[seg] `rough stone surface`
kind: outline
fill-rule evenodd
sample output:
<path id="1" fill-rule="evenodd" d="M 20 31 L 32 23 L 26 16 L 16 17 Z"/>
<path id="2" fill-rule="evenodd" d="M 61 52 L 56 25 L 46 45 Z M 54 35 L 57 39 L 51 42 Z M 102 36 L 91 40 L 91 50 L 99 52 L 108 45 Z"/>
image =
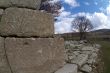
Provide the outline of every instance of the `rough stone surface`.
<path id="1" fill-rule="evenodd" d="M 98 54 L 96 53 L 92 53 L 89 57 L 88 61 L 86 62 L 90 64 L 91 64 L 95 63 L 98 57 Z"/>
<path id="2" fill-rule="evenodd" d="M 47 13 L 44 13 L 39 11 L 33 10 L 22 8 L 9 8 L 5 10 L 5 13 L 2 17 L 0 27 L 0 32 L 2 36 L 23 36 L 28 37 L 33 36 L 42 37 L 46 37 L 53 36 L 54 32 L 54 20 L 52 15 Z"/>
<path id="3" fill-rule="evenodd" d="M 5 45 L 7 52 L 8 58 L 12 69 L 14 73 L 52 73 L 57 70 L 64 65 L 65 57 L 64 44 L 64 40 L 60 38 L 6 38 L 5 43 L 6 43 L 6 47 Z"/>
<path id="4" fill-rule="evenodd" d="M 7 62 L 5 53 L 4 44 L 4 38 L 0 37 L 0 73 L 11 73 L 9 66 Z"/>
<path id="5" fill-rule="evenodd" d="M 3 13 L 5 11 L 2 9 L 0 9 L 0 18 Z"/>
<path id="6" fill-rule="evenodd" d="M 82 72 L 78 71 L 80 72 L 77 73 L 84 73 Z"/>
<path id="7" fill-rule="evenodd" d="M 0 7 L 4 8 L 13 7 L 11 6 L 18 7 L 23 7 L 35 9 L 39 9 L 40 8 L 41 0 L 0 0 Z"/>
<path id="8" fill-rule="evenodd" d="M 81 54 L 75 58 L 71 61 L 71 63 L 78 64 L 80 66 L 81 66 L 86 63 L 87 59 L 88 59 L 88 55 L 84 54 Z"/>
<path id="9" fill-rule="evenodd" d="M 64 67 L 55 72 L 56 73 L 77 73 L 77 72 L 78 68 L 77 70 L 78 66 L 74 64 L 66 64 Z"/>

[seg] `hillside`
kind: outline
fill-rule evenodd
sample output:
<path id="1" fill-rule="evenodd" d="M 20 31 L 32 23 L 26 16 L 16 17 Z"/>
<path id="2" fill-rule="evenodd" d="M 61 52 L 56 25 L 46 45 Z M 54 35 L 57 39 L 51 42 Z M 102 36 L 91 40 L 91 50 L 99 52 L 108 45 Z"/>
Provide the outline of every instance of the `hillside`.
<path id="1" fill-rule="evenodd" d="M 100 30 L 91 31 L 94 32 L 101 33 L 105 33 L 108 32 L 106 33 L 110 32 L 110 29 L 98 29 Z"/>

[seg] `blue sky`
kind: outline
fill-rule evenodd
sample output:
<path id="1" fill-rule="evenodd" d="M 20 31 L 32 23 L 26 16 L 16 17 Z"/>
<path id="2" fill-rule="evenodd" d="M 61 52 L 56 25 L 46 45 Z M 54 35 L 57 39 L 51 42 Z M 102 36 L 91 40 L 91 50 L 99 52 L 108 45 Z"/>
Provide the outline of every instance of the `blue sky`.
<path id="1" fill-rule="evenodd" d="M 104 29 L 102 28 L 110 29 L 110 0 L 60 0 L 62 3 L 62 7 L 60 11 L 60 17 L 59 15 L 58 20 L 59 21 L 55 22 L 55 33 L 63 33 L 72 32 L 71 27 L 71 21 L 75 20 L 74 19 L 77 15 L 80 16 L 86 16 L 92 23 L 94 27 L 94 29 Z M 77 31 L 76 29 L 73 30 Z M 55 1 L 57 0 L 53 0 Z"/>

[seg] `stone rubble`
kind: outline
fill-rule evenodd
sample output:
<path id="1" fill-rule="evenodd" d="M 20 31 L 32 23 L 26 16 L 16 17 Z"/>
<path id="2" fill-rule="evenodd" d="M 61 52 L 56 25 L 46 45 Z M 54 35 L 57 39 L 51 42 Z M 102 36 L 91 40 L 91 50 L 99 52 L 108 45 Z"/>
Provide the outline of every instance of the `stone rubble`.
<path id="1" fill-rule="evenodd" d="M 72 65 L 76 68 L 76 64 L 77 65 L 77 69 L 74 71 L 78 70 L 77 71 L 77 72 L 72 71 L 74 72 L 72 72 L 66 71 L 68 72 L 62 72 L 66 70 L 68 69 L 64 69 L 65 67 L 64 65 L 64 67 L 60 69 L 56 72 L 54 73 L 94 73 L 93 70 L 93 69 L 95 65 L 93 65 L 97 62 L 98 56 L 99 51 L 101 46 L 98 44 L 88 44 L 87 41 L 65 41 L 65 46 L 67 57 L 66 62 Z"/>
<path id="2" fill-rule="evenodd" d="M 92 67 L 86 64 L 82 66 L 81 70 L 85 72 L 90 73 L 92 71 Z"/>
<path id="3" fill-rule="evenodd" d="M 85 63 L 86 63 L 88 56 L 87 54 L 82 54 L 78 55 L 78 56 L 73 58 L 70 62 L 71 63 L 79 65 L 77 66 L 81 66 Z"/>

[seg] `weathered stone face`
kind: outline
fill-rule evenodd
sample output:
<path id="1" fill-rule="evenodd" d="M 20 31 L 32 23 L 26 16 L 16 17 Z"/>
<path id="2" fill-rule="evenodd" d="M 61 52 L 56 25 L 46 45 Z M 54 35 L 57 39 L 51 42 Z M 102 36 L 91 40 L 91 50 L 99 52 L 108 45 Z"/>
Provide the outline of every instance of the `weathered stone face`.
<path id="1" fill-rule="evenodd" d="M 11 73 L 8 63 L 6 59 L 6 56 L 4 46 L 4 38 L 0 37 L 0 73 Z"/>
<path id="2" fill-rule="evenodd" d="M 0 7 L 6 8 L 11 6 L 11 0 L 0 0 Z"/>
<path id="3" fill-rule="evenodd" d="M 0 7 L 7 8 L 12 6 L 17 7 L 22 7 L 35 9 L 39 9 L 40 8 L 41 0 L 0 0 Z"/>
<path id="4" fill-rule="evenodd" d="M 8 36 L 12 35 L 17 36 L 23 36 L 27 37 L 34 36 L 44 37 L 53 36 L 54 32 L 54 20 L 52 15 L 47 13 L 41 12 L 36 10 L 32 10 L 23 8 L 9 8 L 7 9 L 6 9 L 3 16 L 2 17 L 0 25 L 0 32 L 2 36 Z"/>
<path id="5" fill-rule="evenodd" d="M 3 9 L 0 9 L 0 19 L 4 11 Z"/>
<path id="6" fill-rule="evenodd" d="M 5 42 L 6 44 L 5 49 L 6 47 L 7 53 L 6 51 L 8 58 L 9 62 L 14 73 L 52 73 L 57 70 L 60 69 L 58 68 L 64 65 L 64 57 L 65 59 L 64 54 L 65 56 L 64 47 L 64 41 L 63 39 L 53 38 L 6 38 Z"/>

